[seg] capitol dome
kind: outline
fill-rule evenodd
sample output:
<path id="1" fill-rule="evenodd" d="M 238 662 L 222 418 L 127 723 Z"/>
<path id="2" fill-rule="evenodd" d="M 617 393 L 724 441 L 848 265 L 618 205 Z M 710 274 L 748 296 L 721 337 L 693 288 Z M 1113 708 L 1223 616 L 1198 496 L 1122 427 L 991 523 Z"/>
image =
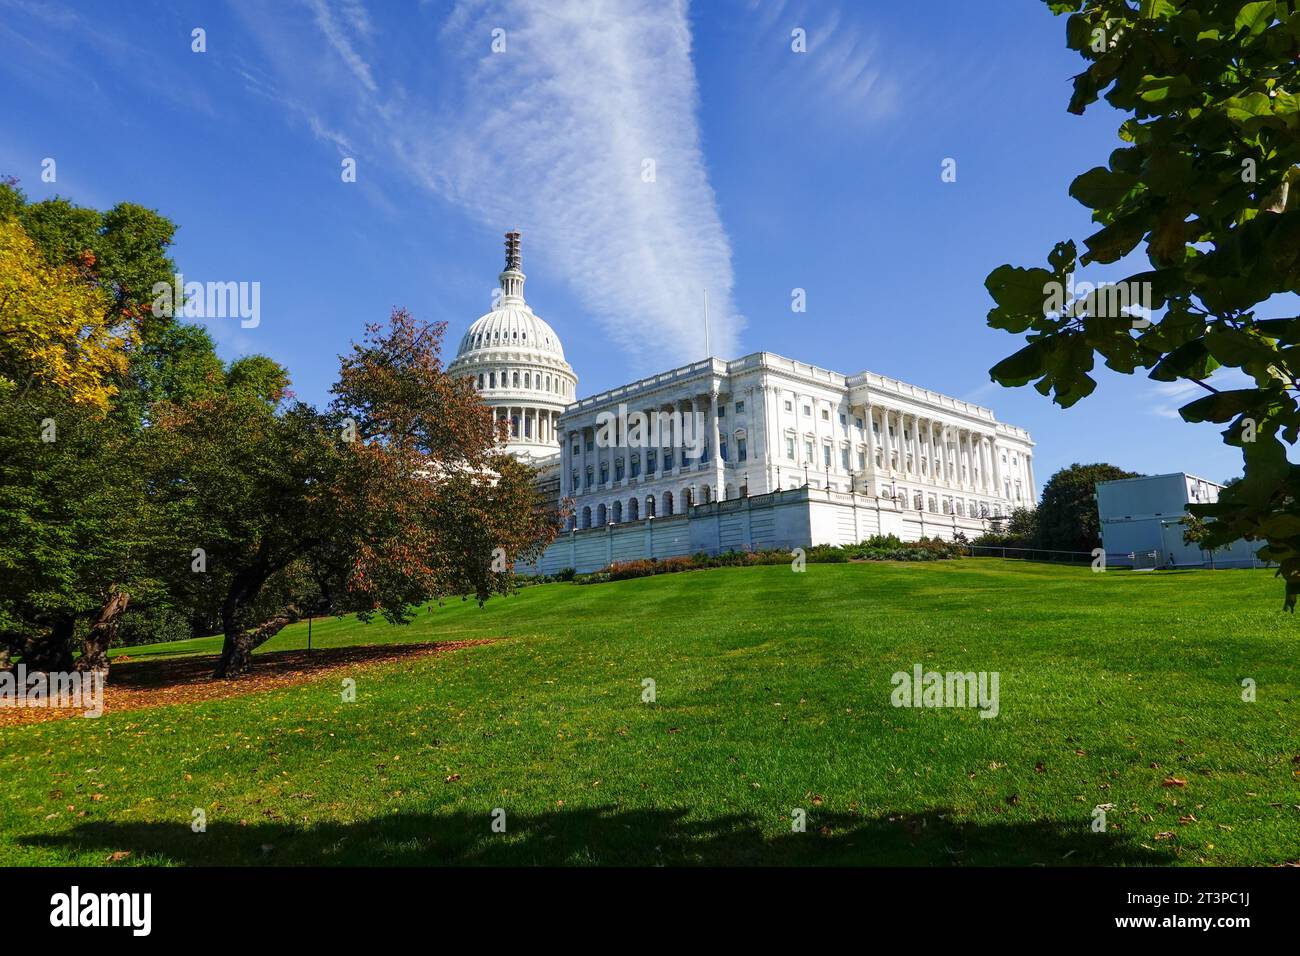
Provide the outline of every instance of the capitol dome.
<path id="1" fill-rule="evenodd" d="M 510 422 L 510 438 L 505 448 L 507 452 L 534 462 L 559 455 L 558 419 L 576 397 L 577 377 L 565 359 L 561 341 L 555 331 L 528 306 L 523 295 L 525 275 L 521 272 L 520 233 L 506 233 L 506 268 L 499 274 L 500 288 L 493 309 L 475 321 L 463 335 L 457 355 L 448 368 L 449 373 L 471 379 L 497 418 Z"/>
<path id="2" fill-rule="evenodd" d="M 474 321 L 463 338 L 458 351 L 458 358 L 482 349 L 506 347 L 515 348 L 529 348 L 549 353 L 563 362 L 564 358 L 563 348 L 558 337 L 548 324 L 526 307 L 503 305 Z"/>

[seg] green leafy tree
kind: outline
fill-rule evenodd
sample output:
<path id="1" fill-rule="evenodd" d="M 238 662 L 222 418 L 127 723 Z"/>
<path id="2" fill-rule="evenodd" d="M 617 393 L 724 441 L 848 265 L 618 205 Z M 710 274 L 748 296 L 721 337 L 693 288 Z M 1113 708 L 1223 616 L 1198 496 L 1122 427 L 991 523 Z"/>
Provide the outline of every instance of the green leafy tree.
<path id="1" fill-rule="evenodd" d="M 23 387 L 0 387 L 0 658 L 20 654 L 29 666 L 67 670 L 80 641 L 79 667 L 108 668 L 107 653 L 123 613 L 132 602 L 139 607 L 165 600 L 153 563 L 176 547 L 166 542 L 171 529 L 147 499 L 139 448 L 154 407 L 160 402 L 191 402 L 217 395 L 228 389 L 263 397 L 282 394 L 289 383 L 284 371 L 264 357 L 244 357 L 225 369 L 206 330 L 151 311 L 152 285 L 169 280 L 176 269 L 167 252 L 176 228 L 167 218 L 127 202 L 103 213 L 58 199 L 30 204 L 12 179 L 0 182 L 0 229 L 20 232 L 37 264 L 0 256 L 0 286 L 24 290 L 24 275 L 57 274 L 68 288 L 46 282 L 44 292 L 68 308 L 76 295 L 100 311 L 85 324 L 131 331 L 103 343 L 105 380 L 90 411 L 80 407 L 87 388 L 76 377 L 44 376 L 36 388 L 0 354 L 0 379 Z M 6 308 L 24 310 L 19 320 L 52 313 L 38 298 L 8 296 Z M 185 609 L 194 615 L 207 609 L 195 605 Z M 83 335 L 83 352 L 93 340 Z M 74 363 L 84 373 L 86 361 Z"/>
<path id="2" fill-rule="evenodd" d="M 175 533 L 171 554 L 158 568 L 172 592 L 188 607 L 218 606 L 225 641 L 216 676 L 232 676 L 247 668 L 251 652 L 293 619 L 296 610 L 289 602 L 267 614 L 262 592 L 272 580 L 324 542 L 337 528 L 337 508 L 345 453 L 329 422 L 301 402 L 282 411 L 247 391 L 225 390 L 213 396 L 182 405 L 162 405 L 147 436 L 152 486 L 158 489 L 151 506 L 168 516 Z"/>
<path id="3" fill-rule="evenodd" d="M 982 547 L 995 547 L 1029 549 L 1039 547 L 1039 517 L 1036 508 L 1017 507 L 1004 519 L 995 519 L 991 529 L 976 539 L 975 544 Z"/>
<path id="4" fill-rule="evenodd" d="M 171 533 L 147 507 L 136 436 L 120 428 L 117 423 L 51 388 L 16 396 L 0 394 L 0 660 L 17 654 L 33 669 L 71 670 L 76 640 L 83 641 L 78 667 L 107 669 L 106 652 L 130 596 L 150 597 L 154 589 L 146 555 Z"/>
<path id="5" fill-rule="evenodd" d="M 1075 463 L 1051 476 L 1042 489 L 1041 500 L 1037 509 L 1038 535 L 1041 548 L 1076 551 L 1091 551 L 1101 545 L 1100 528 L 1095 489 L 1097 482 L 1139 477 L 1136 473 L 1130 472 L 1113 465 L 1102 463 L 1084 465 Z"/>
<path id="6" fill-rule="evenodd" d="M 1223 441 L 1242 450 L 1245 475 L 1213 504 L 1191 506 L 1197 516 L 1215 518 L 1206 540 L 1221 545 L 1241 537 L 1268 542 L 1259 555 L 1278 562 L 1290 610 L 1300 592 L 1300 472 L 1285 457 L 1299 430 L 1300 316 L 1273 312 L 1272 297 L 1300 291 L 1300 15 L 1296 2 L 1226 0 L 1048 0 L 1053 13 L 1066 15 L 1066 41 L 1087 63 L 1075 80 L 1068 110 L 1079 115 L 1101 98 L 1126 115 L 1107 165 L 1085 171 L 1072 182 L 1070 194 L 1091 210 L 1098 229 L 1083 240 L 1083 256 L 1073 241 L 1061 241 L 1047 256 L 1047 268 L 1000 266 L 985 283 L 996 304 L 989 314 L 989 325 L 1026 337 L 1027 345 L 991 369 L 993 380 L 1012 387 L 1031 383 L 1066 408 L 1093 392 L 1095 358 L 1122 374 L 1146 368 L 1154 380 L 1196 382 L 1207 394 L 1180 409 L 1185 421 L 1224 423 Z M 1074 284 L 1079 266 L 1118 263 L 1140 249 L 1148 261 L 1116 286 L 1093 290 Z M 1220 390 L 1206 380 L 1220 367 L 1241 370 L 1251 387 Z M 1147 293 L 1158 318 L 1124 308 Z"/>

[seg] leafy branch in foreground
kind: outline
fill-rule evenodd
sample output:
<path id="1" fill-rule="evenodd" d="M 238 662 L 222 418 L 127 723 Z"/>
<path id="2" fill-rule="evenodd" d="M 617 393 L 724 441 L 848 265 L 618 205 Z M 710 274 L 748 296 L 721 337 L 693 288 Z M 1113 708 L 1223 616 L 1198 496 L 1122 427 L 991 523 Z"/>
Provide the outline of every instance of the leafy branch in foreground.
<path id="1" fill-rule="evenodd" d="M 1083 256 L 1072 240 L 1055 244 L 1044 268 L 998 267 L 985 280 L 996 306 L 988 313 L 989 326 L 1026 336 L 1027 345 L 990 369 L 993 380 L 1008 387 L 1029 384 L 1066 408 L 1093 392 L 1096 356 L 1111 369 L 1128 375 L 1145 368 L 1157 382 L 1194 382 L 1206 393 L 1180 409 L 1184 421 L 1224 423 L 1223 442 L 1241 449 L 1245 475 L 1212 504 L 1190 506 L 1206 522 L 1205 547 L 1219 547 L 1239 538 L 1267 542 L 1258 555 L 1277 562 L 1286 586 L 1285 608 L 1293 610 L 1300 587 L 1300 471 L 1286 457 L 1300 430 L 1300 315 L 1258 315 L 1274 296 L 1300 292 L 1300 16 L 1297 1 L 1239 2 L 1220 0 L 1144 0 L 1135 7 L 1125 0 L 1047 0 L 1052 13 L 1066 15 L 1066 43 L 1088 62 L 1076 78 L 1068 110 L 1079 115 L 1100 98 L 1127 115 L 1108 163 L 1076 176 L 1069 193 L 1091 211 L 1098 230 L 1083 240 Z M 1097 287 L 1075 282 L 1077 267 L 1118 262 L 1142 246 L 1149 265 L 1120 282 Z M 1221 391 L 1206 381 L 1219 368 L 1238 369 L 1253 386 Z"/>

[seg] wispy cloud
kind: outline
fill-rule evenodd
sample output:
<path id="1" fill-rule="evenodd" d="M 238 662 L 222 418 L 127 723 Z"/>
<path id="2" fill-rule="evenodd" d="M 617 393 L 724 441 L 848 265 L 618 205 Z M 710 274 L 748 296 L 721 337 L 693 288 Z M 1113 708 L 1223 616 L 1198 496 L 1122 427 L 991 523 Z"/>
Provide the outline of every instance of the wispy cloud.
<path id="1" fill-rule="evenodd" d="M 334 10 L 326 0 L 309 0 L 309 6 L 312 11 L 316 25 L 334 50 L 365 89 L 373 93 L 378 89 L 369 65 L 358 52 L 353 41 L 353 35 L 368 39 L 371 33 L 371 25 L 367 14 L 359 2 L 344 2 L 340 8 L 343 22 L 336 18 Z"/>
<path id="2" fill-rule="evenodd" d="M 755 81 L 764 82 L 804 117 L 820 116 L 840 124 L 857 125 L 894 114 L 900 105 L 901 83 L 887 67 L 880 41 L 872 29 L 852 14 L 846 15 L 838 5 L 800 0 L 748 0 L 754 40 L 767 53 L 762 58 L 763 68 Z M 802 52 L 794 52 L 795 30 L 801 31 Z"/>
<path id="3" fill-rule="evenodd" d="M 366 51 L 383 47 L 386 57 L 432 53 L 389 46 L 358 1 L 308 0 L 313 23 L 352 83 L 316 82 L 302 72 L 325 71 L 330 64 L 303 61 L 301 50 L 285 51 L 279 26 L 263 40 L 264 51 L 280 51 L 280 82 L 290 87 L 287 102 L 326 140 L 363 138 L 375 154 L 432 193 L 496 228 L 520 227 L 525 233 L 525 269 L 531 257 L 565 279 L 606 336 L 644 368 L 703 357 L 702 298 L 708 288 L 712 353 L 733 357 L 744 321 L 734 307 L 730 244 L 719 213 L 700 142 L 698 98 L 685 0 L 463 0 L 441 27 L 437 89 L 425 75 L 413 93 L 383 80 Z M 504 51 L 489 52 L 494 28 L 504 30 Z M 353 98 L 341 118 L 337 96 L 349 87 Z M 391 72 L 421 76 L 419 69 L 404 71 L 399 60 Z M 248 16 L 256 31 L 260 14 Z"/>

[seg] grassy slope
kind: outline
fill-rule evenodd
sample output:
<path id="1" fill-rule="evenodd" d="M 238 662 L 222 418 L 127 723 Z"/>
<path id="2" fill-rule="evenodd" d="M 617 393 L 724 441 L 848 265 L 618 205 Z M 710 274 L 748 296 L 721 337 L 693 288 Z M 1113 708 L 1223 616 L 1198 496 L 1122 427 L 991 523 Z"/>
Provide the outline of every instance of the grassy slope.
<path id="1" fill-rule="evenodd" d="M 480 608 L 456 601 L 406 628 L 333 620 L 314 624 L 315 645 L 496 637 L 496 644 L 357 672 L 357 702 L 340 702 L 338 678 L 194 707 L 170 707 L 0 730 L 0 863 L 97 863 L 124 849 L 135 863 L 715 862 L 734 863 L 1275 863 L 1300 858 L 1299 644 L 1293 619 L 1279 613 L 1280 589 L 1267 572 L 1124 574 L 986 560 L 916 565 L 812 565 L 800 576 L 783 567 L 705 571 L 595 586 L 547 585 Z M 1001 672 L 1001 716 L 982 721 L 973 710 L 909 710 L 890 707 L 890 675 L 919 661 L 928 668 Z M 1092 807 L 1113 802 L 1107 834 L 1089 832 Z M 304 625 L 278 635 L 271 648 L 303 646 Z M 808 833 L 791 833 L 791 809 L 808 810 Z M 1258 681 L 1258 702 L 1241 702 L 1243 677 Z M 657 681 L 657 704 L 640 702 L 644 677 Z M 191 810 L 207 811 L 207 833 L 190 832 Z M 507 833 L 492 834 L 490 813 L 507 810 Z M 1161 786 L 1170 775 L 1187 780 L 1183 788 Z"/>

